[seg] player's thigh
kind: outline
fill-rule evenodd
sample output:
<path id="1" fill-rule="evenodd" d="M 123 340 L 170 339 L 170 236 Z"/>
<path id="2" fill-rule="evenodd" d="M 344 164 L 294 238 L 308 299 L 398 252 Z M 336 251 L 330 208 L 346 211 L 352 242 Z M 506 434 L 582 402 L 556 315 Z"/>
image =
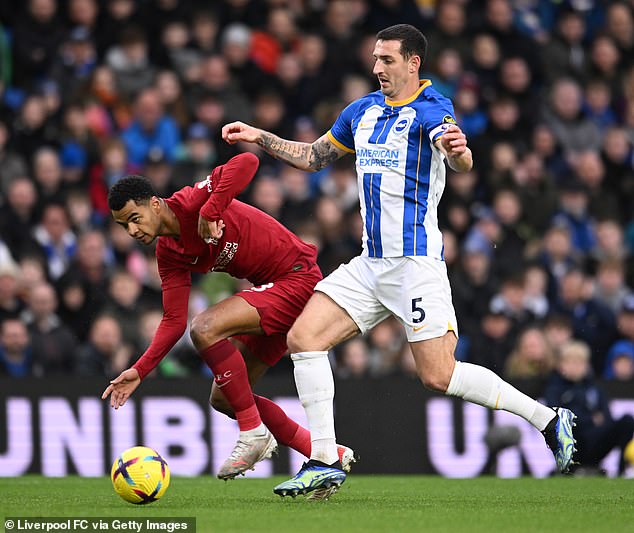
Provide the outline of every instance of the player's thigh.
<path id="1" fill-rule="evenodd" d="M 314 350 L 325 350 L 359 333 L 364 333 L 389 316 L 389 312 L 378 300 L 375 293 L 376 274 L 375 267 L 370 258 L 359 256 L 342 265 L 316 285 L 315 292 L 289 333 L 289 347 L 292 352 Z"/>
<path id="2" fill-rule="evenodd" d="M 211 342 L 223 339 L 239 333 L 262 333 L 259 311 L 242 298 L 235 296 L 231 296 L 212 306 L 195 316 L 192 321 L 191 328 L 193 338 L 203 338 Z"/>
<path id="3" fill-rule="evenodd" d="M 313 295 L 289 332 L 287 339 L 288 346 L 292 353 L 307 351 L 322 351 L 327 350 L 346 339 L 359 334 L 359 329 L 347 312 L 338 305 L 326 294 L 316 291 Z"/>
<path id="4" fill-rule="evenodd" d="M 410 347 L 415 361 L 417 372 L 421 380 L 426 387 L 443 393 L 447 390 L 455 365 L 455 360 L 454 355 L 457 339 L 453 331 L 448 331 L 443 336 L 415 342 L 410 342 Z"/>

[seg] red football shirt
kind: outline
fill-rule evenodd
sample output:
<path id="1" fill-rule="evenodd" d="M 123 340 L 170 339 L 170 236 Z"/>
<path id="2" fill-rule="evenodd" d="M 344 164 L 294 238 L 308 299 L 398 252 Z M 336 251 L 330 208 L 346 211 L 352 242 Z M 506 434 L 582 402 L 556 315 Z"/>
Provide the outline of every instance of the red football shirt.
<path id="1" fill-rule="evenodd" d="M 177 217 L 180 227 L 180 238 L 160 236 L 155 250 L 162 284 L 164 314 L 153 340 L 144 354 L 134 365 L 142 379 L 155 367 L 181 337 L 187 326 L 189 293 L 191 284 L 191 272 L 224 271 L 237 278 L 244 278 L 257 285 L 273 282 L 288 273 L 299 263 L 305 267 L 316 263 L 316 247 L 302 241 L 272 217 L 257 209 L 234 199 L 254 177 L 259 163 L 255 155 L 247 153 L 234 157 L 224 165 L 215 168 L 208 178 L 192 187 L 185 187 L 165 201 Z M 225 225 L 222 237 L 216 242 L 207 243 L 198 236 L 198 219 L 201 214 L 209 221 L 222 219 Z"/>

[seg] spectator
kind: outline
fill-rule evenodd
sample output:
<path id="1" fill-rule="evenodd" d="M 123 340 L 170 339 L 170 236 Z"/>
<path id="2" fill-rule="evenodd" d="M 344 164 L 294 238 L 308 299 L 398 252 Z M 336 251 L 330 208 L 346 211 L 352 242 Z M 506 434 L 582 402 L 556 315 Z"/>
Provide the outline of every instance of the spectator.
<path id="1" fill-rule="evenodd" d="M 619 50 L 616 46 L 614 40 L 608 35 L 603 34 L 597 36 L 591 44 L 590 61 L 588 72 L 591 77 L 602 81 L 609 86 L 612 93 L 615 97 L 620 99 L 622 78 L 620 67 L 621 59 Z"/>
<path id="2" fill-rule="evenodd" d="M 431 64 L 435 63 L 437 52 L 448 48 L 452 48 L 458 52 L 463 62 L 468 59 L 471 53 L 471 48 L 467 32 L 467 22 L 464 4 L 454 1 L 445 1 L 438 4 L 435 11 L 435 18 L 434 23 L 426 34 L 428 41 L 434 43 L 434 46 L 428 51 L 426 63 Z M 384 26 L 383 20 L 380 27 Z"/>
<path id="3" fill-rule="evenodd" d="M 191 90 L 193 101 L 197 104 L 209 95 L 213 96 L 222 106 L 224 115 L 224 120 L 228 121 L 237 120 L 249 120 L 251 116 L 251 108 L 243 91 L 232 76 L 226 60 L 222 55 L 214 54 L 203 59 L 200 68 L 200 76 L 197 84 Z"/>
<path id="4" fill-rule="evenodd" d="M 14 318 L 18 316 L 22 310 L 24 305 L 19 296 L 19 277 L 20 273 L 18 267 L 10 256 L 5 256 L 0 263 L 0 322 L 9 318 Z"/>
<path id="5" fill-rule="evenodd" d="M 193 123 L 187 130 L 186 138 L 178 156 L 177 161 L 174 165 L 172 175 L 170 181 L 177 190 L 187 185 L 192 185 L 193 180 L 198 181 L 203 180 L 209 173 L 213 167 L 217 157 L 216 146 L 212 141 L 209 129 L 203 123 Z"/>
<path id="6" fill-rule="evenodd" d="M 511 97 L 518 104 L 519 110 L 519 122 L 521 126 L 530 130 L 538 118 L 534 110 L 539 109 L 540 101 L 539 97 L 534 88 L 531 70 L 525 58 L 518 56 L 505 57 L 500 66 L 499 89 L 501 93 Z"/>
<path id="7" fill-rule="evenodd" d="M 89 28 L 85 26 L 76 26 L 69 33 L 61 47 L 59 55 L 51 69 L 50 76 L 57 83 L 60 93 L 65 104 L 75 101 L 86 82 L 90 77 L 97 63 L 97 56 L 95 44 Z"/>
<path id="8" fill-rule="evenodd" d="M 221 46 L 222 54 L 226 61 L 232 76 L 244 90 L 249 97 L 253 97 L 264 89 L 269 89 L 275 85 L 276 77 L 263 71 L 252 58 L 251 31 L 245 24 L 236 23 L 225 28 L 222 33 L 221 40 Z M 280 65 L 278 60 L 278 70 Z"/>
<path id="9" fill-rule="evenodd" d="M 46 102 L 42 95 L 38 94 L 30 94 L 26 98 L 14 123 L 13 128 L 14 145 L 17 151 L 25 158 L 30 161 L 37 150 L 44 145 L 48 145 L 55 146 L 58 141 L 59 133 L 55 121 L 49 118 L 46 106 Z"/>
<path id="10" fill-rule="evenodd" d="M 81 376 L 95 376 L 112 378 L 116 376 L 129 366 L 132 353 L 131 348 L 123 342 L 120 324 L 112 316 L 102 315 L 96 318 L 90 329 L 88 341 L 80 347 L 77 359 L 77 373 Z"/>
<path id="11" fill-rule="evenodd" d="M 524 273 L 524 308 L 528 310 L 532 315 L 538 319 L 542 319 L 547 315 L 550 305 L 547 296 L 547 291 L 548 277 L 543 267 L 537 264 L 533 264 L 528 266 Z"/>
<path id="12" fill-rule="evenodd" d="M 598 149 L 601 143 L 600 133 L 596 129 L 592 122 L 585 117 L 582 110 L 582 95 L 580 87 L 574 80 L 567 78 L 561 78 L 554 82 L 550 96 L 550 108 L 546 110 L 544 116 L 545 120 L 553 132 L 557 140 L 561 145 L 567 158 L 580 151 Z"/>
<path id="13" fill-rule="evenodd" d="M 179 78 L 184 79 L 193 78 L 192 70 L 196 69 L 198 65 L 199 59 L 198 53 L 187 46 L 190 39 L 189 29 L 186 23 L 180 19 L 175 19 L 166 22 L 161 35 L 161 49 L 166 57 L 161 62 L 163 66 L 170 69 L 165 72 L 170 72 Z"/>
<path id="14" fill-rule="evenodd" d="M 480 33 L 475 35 L 472 41 L 472 45 L 471 60 L 468 65 L 468 70 L 474 74 L 479 83 L 483 100 L 491 102 L 494 99 L 497 87 L 498 72 L 501 55 L 500 46 L 498 42 L 491 34 L 485 33 Z"/>
<path id="15" fill-rule="evenodd" d="M 484 366 L 500 374 L 503 373 L 508 358 L 513 346 L 512 325 L 511 319 L 499 309 L 489 309 L 481 316 L 480 327 L 475 333 L 471 334 L 468 361 L 477 364 Z"/>
<path id="16" fill-rule="evenodd" d="M 58 280 L 61 287 L 76 286 L 76 282 L 81 285 L 81 298 L 76 290 L 71 299 L 76 312 L 81 313 L 76 318 L 82 326 L 77 326 L 85 331 L 78 337 L 83 338 L 93 320 L 100 312 L 106 304 L 108 299 L 109 268 L 106 258 L 107 249 L 104 235 L 99 230 L 91 230 L 80 235 L 78 241 L 77 252 L 66 273 Z"/>
<path id="17" fill-rule="evenodd" d="M 607 259 L 599 263 L 596 273 L 594 287 L 594 298 L 610 309 L 616 316 L 620 309 L 625 298 L 632 293 L 631 289 L 625 284 L 625 279 L 623 263 L 615 259 Z"/>
<path id="18" fill-rule="evenodd" d="M 619 473 L 623 474 L 626 464 L 623 455 L 624 448 L 634 437 L 634 418 L 628 414 L 614 421 L 611 415 L 607 396 L 595 381 L 590 363 L 590 350 L 587 344 L 574 341 L 562 347 L 557 364 L 557 371 L 552 377 L 544 393 L 544 398 L 548 405 L 560 405 L 573 411 L 577 416 L 577 426 L 576 431 L 579 452 L 576 459 L 580 463 L 578 469 L 584 468 L 598 474 L 600 461 L 613 449 L 617 447 L 622 451 L 619 466 Z"/>
<path id="19" fill-rule="evenodd" d="M 551 82 L 563 76 L 579 80 L 584 76 L 586 60 L 586 50 L 583 43 L 586 28 L 583 16 L 578 12 L 571 8 L 562 10 L 557 20 L 556 30 L 550 40 L 542 47 L 541 62 L 546 79 Z"/>
<path id="20" fill-rule="evenodd" d="M 121 178 L 128 174 L 134 174 L 135 167 L 129 164 L 127 160 L 127 152 L 124 144 L 119 139 L 110 139 L 102 145 L 100 157 L 90 170 L 89 175 L 89 190 L 92 208 L 103 217 L 110 217 L 110 212 L 107 205 L 107 197 L 108 189 Z"/>
<path id="21" fill-rule="evenodd" d="M 551 313 L 546 317 L 543 329 L 545 337 L 551 349 L 557 357 L 561 348 L 561 347 L 573 339 L 573 333 L 571 320 L 566 316 L 559 314 Z"/>
<path id="22" fill-rule="evenodd" d="M 612 191 L 606 189 L 604 182 L 606 177 L 605 172 L 605 168 L 601 159 L 598 151 L 586 151 L 580 153 L 575 159 L 574 166 L 576 174 L 585 189 L 588 198 L 587 213 L 592 220 L 605 219 L 611 217 L 620 217 L 620 204 L 618 199 Z"/>
<path id="23" fill-rule="evenodd" d="M 146 33 L 139 27 L 130 26 L 121 31 L 119 42 L 108 50 L 106 56 L 106 64 L 112 69 L 115 76 L 117 89 L 126 97 L 131 97 L 141 92 L 145 92 L 144 88 L 151 86 L 155 76 L 155 69 L 150 62 Z"/>
<path id="24" fill-rule="evenodd" d="M 214 12 L 204 10 L 193 13 L 192 22 L 192 48 L 198 51 L 201 56 L 212 54 L 217 51 L 217 45 L 219 25 L 218 19 Z"/>
<path id="25" fill-rule="evenodd" d="M 525 281 L 523 274 L 517 274 L 503 280 L 501 284 L 500 291 L 491 299 L 490 306 L 493 311 L 499 311 L 507 316 L 511 319 L 513 326 L 513 332 L 519 331 L 530 324 L 535 318 L 526 305 Z"/>
<path id="26" fill-rule="evenodd" d="M 142 307 L 141 297 L 142 295 L 142 286 L 138 280 L 128 272 L 124 270 L 119 270 L 114 273 L 110 279 L 109 290 L 109 301 L 105 307 L 105 312 L 115 318 L 120 325 L 124 342 L 133 347 L 138 341 L 139 319 L 139 312 Z"/>
<path id="27" fill-rule="evenodd" d="M 499 236 L 495 242 L 495 272 L 500 277 L 507 277 L 517 272 L 522 266 L 522 261 L 524 257 L 524 249 L 529 238 L 528 227 L 522 223 L 522 206 L 518 195 L 513 189 L 500 189 L 495 194 L 492 201 L 494 215 L 500 226 Z"/>
<path id="28" fill-rule="evenodd" d="M 608 85 L 602 80 L 591 80 L 585 85 L 584 111 L 588 117 L 595 125 L 598 130 L 602 133 L 608 128 L 616 125 L 617 119 L 616 114 L 612 108 L 612 94 Z"/>
<path id="29" fill-rule="evenodd" d="M 628 58 L 631 58 L 634 51 L 634 19 L 631 7 L 622 2 L 615 2 L 606 7 L 606 22 L 605 26 L 608 34 L 612 36 L 621 56 L 621 63 L 620 67 L 624 67 L 628 66 Z"/>
<path id="30" fill-rule="evenodd" d="M 28 177 L 24 176 L 16 179 L 10 183 L 5 205 L 0 212 L 0 237 L 5 243 L 15 258 L 19 260 L 22 256 L 39 249 L 36 243 L 25 233 L 24 229 L 33 227 L 37 219 L 36 207 L 37 201 L 37 193 L 32 181 Z"/>
<path id="31" fill-rule="evenodd" d="M 111 0 L 105 3 L 97 32 L 97 41 L 99 56 L 103 57 L 108 48 L 114 43 L 120 42 L 121 32 L 130 26 L 137 26 L 143 22 L 141 16 L 141 9 L 134 0 Z"/>
<path id="32" fill-rule="evenodd" d="M 368 346 L 366 342 L 363 338 L 356 338 L 348 341 L 342 345 L 338 351 L 340 352 L 340 364 L 337 365 L 336 377 L 347 379 L 360 379 L 367 378 L 370 374 L 370 359 Z"/>
<path id="33" fill-rule="evenodd" d="M 559 288 L 559 282 L 566 272 L 577 266 L 577 261 L 573 253 L 570 233 L 569 228 L 565 225 L 553 225 L 546 233 L 543 240 L 543 247 L 539 255 L 539 259 L 541 264 L 544 268 L 548 275 L 548 289 L 547 294 L 550 302 L 554 302 L 558 298 Z"/>
<path id="34" fill-rule="evenodd" d="M 292 231 L 296 232 L 308 214 L 309 218 L 314 212 L 314 207 L 315 203 L 311 193 L 309 178 L 306 173 L 289 166 L 284 166 L 280 171 L 280 181 L 282 186 L 284 198 L 284 203 L 281 210 L 282 217 L 280 221 Z"/>
<path id="35" fill-rule="evenodd" d="M 50 203 L 44 208 L 44 212 L 42 216 L 41 224 L 35 228 L 34 237 L 41 247 L 46 258 L 48 274 L 52 280 L 56 280 L 64 274 L 76 251 L 76 238 L 70 227 L 69 218 L 63 205 Z"/>
<path id="36" fill-rule="evenodd" d="M 0 323 L 0 372 L 11 377 L 26 377 L 31 375 L 33 363 L 33 359 L 29 335 L 26 325 L 18 318 L 7 318 Z"/>
<path id="37" fill-rule="evenodd" d="M 374 375 L 385 375 L 394 371 L 398 365 L 403 344 L 407 344 L 397 322 L 394 318 L 388 318 L 376 326 L 370 331 L 368 336 L 369 346 L 369 356 L 368 361 L 369 371 Z"/>
<path id="38" fill-rule="evenodd" d="M 617 318 L 618 335 L 622 339 L 634 342 L 634 294 L 630 294 L 623 299 Z"/>
<path id="39" fill-rule="evenodd" d="M 510 380 L 518 379 L 547 378 L 555 366 L 555 359 L 552 351 L 541 328 L 532 326 L 525 329 L 520 335 L 514 350 L 509 356 L 505 364 L 504 377 Z"/>
<path id="40" fill-rule="evenodd" d="M 610 310 L 592 297 L 588 289 L 586 276 L 580 269 L 572 269 L 561 277 L 559 299 L 554 306 L 555 311 L 569 317 L 572 323 L 575 338 L 582 340 L 590 346 L 592 357 L 592 366 L 596 374 L 600 375 L 605 365 L 605 358 L 609 347 L 613 341 L 616 333 L 615 317 Z"/>
<path id="41" fill-rule="evenodd" d="M 632 156 L 632 142 L 629 140 L 625 129 L 621 126 L 609 128 L 605 133 L 601 153 L 605 170 L 605 179 L 604 186 L 606 190 L 616 194 L 620 202 L 620 214 L 623 215 L 634 211 L 634 160 Z"/>
<path id="42" fill-rule="evenodd" d="M 6 123 L 0 120 L 0 194 L 6 196 L 10 184 L 14 179 L 27 174 L 26 162 L 20 154 L 10 148 L 10 130 Z"/>
<path id="43" fill-rule="evenodd" d="M 189 124 L 190 120 L 190 114 L 182 84 L 176 73 L 170 70 L 162 70 L 157 76 L 155 85 L 160 94 L 161 100 L 167 115 L 171 116 L 176 122 L 181 129 L 185 129 Z"/>
<path id="44" fill-rule="evenodd" d="M 588 189 L 584 184 L 574 177 L 569 177 L 560 185 L 560 207 L 553 220 L 553 224 L 567 226 L 570 232 L 571 242 L 577 253 L 585 254 L 591 251 L 595 243 L 595 238 L 593 222 L 588 211 L 589 201 Z"/>
<path id="45" fill-rule="evenodd" d="M 59 315 L 64 324 L 69 328 L 78 341 L 83 341 L 87 338 L 90 325 L 94 316 L 95 312 L 88 301 L 85 287 L 79 277 L 71 276 L 66 275 L 57 284 L 59 295 Z"/>
<path id="46" fill-rule="evenodd" d="M 496 283 L 491 274 L 491 263 L 492 253 L 490 245 L 484 239 L 472 239 L 466 242 L 462 250 L 460 264 L 452 277 L 452 292 L 457 318 L 461 326 L 461 331 L 469 336 L 474 334 L 480 329 L 480 321 L 489 310 L 489 303 L 496 291 Z"/>
<path id="47" fill-rule="evenodd" d="M 17 18 L 13 35 L 13 42 L 21 44 L 13 47 L 14 54 L 13 59 L 15 83 L 20 87 L 27 88 L 32 85 L 33 81 L 46 74 L 55 56 L 63 37 L 63 32 L 58 17 L 56 0 L 29 0 L 24 13 Z"/>
<path id="48" fill-rule="evenodd" d="M 122 134 L 122 138 L 127 150 L 129 163 L 140 165 L 144 163 L 151 149 L 160 149 L 169 161 L 173 160 L 180 140 L 178 129 L 176 124 L 172 118 L 165 115 L 161 101 L 160 93 L 155 88 L 149 88 L 142 91 L 137 98 L 135 104 L 135 117 L 132 123 Z"/>
<path id="49" fill-rule="evenodd" d="M 75 362 L 75 352 L 77 345 L 77 340 L 69 328 L 61 322 L 60 317 L 56 314 L 57 304 L 57 297 L 52 286 L 45 282 L 41 282 L 31 288 L 28 299 L 28 306 L 22 314 L 22 320 L 28 327 L 31 339 L 34 373 L 40 376 L 61 375 L 70 375 L 74 372 Z"/>
<path id="50" fill-rule="evenodd" d="M 634 380 L 634 342 L 630 341 L 618 341 L 613 345 L 608 353 L 605 370 L 602 377 L 608 380 L 626 381 L 630 381 Z"/>

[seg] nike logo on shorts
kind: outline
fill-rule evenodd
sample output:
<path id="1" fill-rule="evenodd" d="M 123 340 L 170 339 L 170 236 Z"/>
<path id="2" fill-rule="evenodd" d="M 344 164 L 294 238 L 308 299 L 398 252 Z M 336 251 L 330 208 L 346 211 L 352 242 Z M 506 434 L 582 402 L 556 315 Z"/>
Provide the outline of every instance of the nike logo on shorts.
<path id="1" fill-rule="evenodd" d="M 425 328 L 427 326 L 426 324 L 418 327 L 413 327 L 413 332 L 417 332 Z"/>

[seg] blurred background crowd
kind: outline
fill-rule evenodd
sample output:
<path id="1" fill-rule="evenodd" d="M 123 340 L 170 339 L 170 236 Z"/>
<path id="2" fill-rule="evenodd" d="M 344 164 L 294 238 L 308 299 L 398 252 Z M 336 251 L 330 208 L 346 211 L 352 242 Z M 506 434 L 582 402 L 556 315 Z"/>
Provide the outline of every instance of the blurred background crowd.
<path id="1" fill-rule="evenodd" d="M 255 151 L 262 161 L 258 175 L 241 198 L 275 217 L 302 238 L 319 246 L 319 264 L 325 275 L 360 252 L 361 225 L 353 157 L 347 157 L 320 172 L 308 175 L 277 162 L 252 145 L 229 146 L 220 140 L 220 128 L 229 121 L 242 120 L 290 139 L 312 142 L 328 129 L 344 106 L 378 87 L 372 72 L 376 31 L 402 21 L 419 27 L 430 41 L 423 76 L 454 102 L 456 115 L 474 153 L 474 171 L 461 174 L 449 172 L 439 215 L 460 330 L 457 358 L 489 366 L 507 379 L 548 378 L 556 367 L 560 348 L 574 345 L 596 377 L 626 381 L 634 378 L 634 11 L 634 1 L 548 0 L 27 0 L 0 4 L 0 375 L 19 376 L 72 374 L 111 377 L 128 367 L 146 348 L 162 316 L 160 287 L 153 247 L 141 247 L 111 220 L 106 201 L 109 186 L 129 172 L 148 176 L 162 197 L 204 178 L 212 168 L 240 151 Z M 340 379 L 416 373 L 399 323 L 388 319 L 363 338 L 356 338 L 336 348 L 332 358 Z M 193 279 L 191 314 L 244 287 L 244 283 L 218 274 Z M 155 373 L 164 376 L 186 376 L 205 372 L 186 335 Z"/>

